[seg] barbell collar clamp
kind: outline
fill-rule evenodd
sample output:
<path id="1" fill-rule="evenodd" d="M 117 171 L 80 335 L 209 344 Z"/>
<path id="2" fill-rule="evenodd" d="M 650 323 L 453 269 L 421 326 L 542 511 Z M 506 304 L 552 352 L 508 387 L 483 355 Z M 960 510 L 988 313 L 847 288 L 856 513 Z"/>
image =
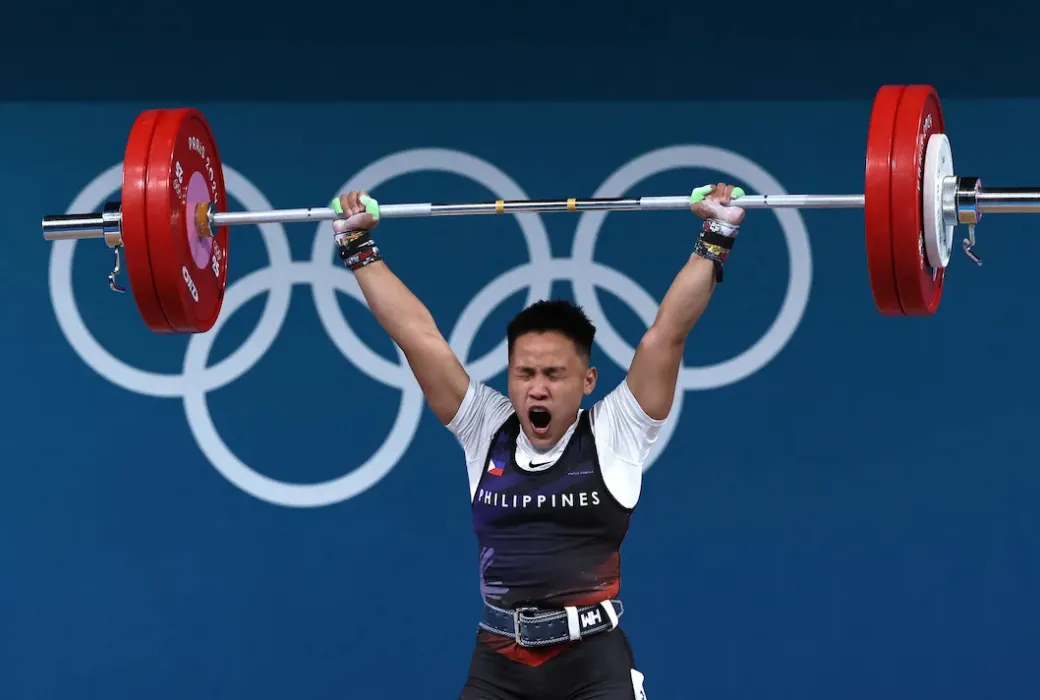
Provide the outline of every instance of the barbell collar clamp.
<path id="1" fill-rule="evenodd" d="M 957 178 L 954 188 L 953 202 L 948 204 L 947 199 L 946 181 L 943 188 L 944 200 L 944 220 L 952 221 L 958 224 L 975 225 L 982 219 L 982 212 L 980 208 L 981 179 L 974 177 Z M 947 213 L 948 205 L 952 205 L 953 215 L 947 220 Z M 1009 190 L 1003 190 L 1001 194 L 1012 192 Z"/>

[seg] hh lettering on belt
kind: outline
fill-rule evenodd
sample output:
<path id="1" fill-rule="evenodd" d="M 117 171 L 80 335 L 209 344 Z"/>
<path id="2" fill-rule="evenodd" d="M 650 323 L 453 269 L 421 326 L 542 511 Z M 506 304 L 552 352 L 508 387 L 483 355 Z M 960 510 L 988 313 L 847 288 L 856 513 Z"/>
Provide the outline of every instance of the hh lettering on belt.
<path id="1" fill-rule="evenodd" d="M 539 508 L 548 507 L 552 508 L 561 507 L 584 507 L 600 505 L 600 497 L 597 491 L 562 494 L 540 495 L 535 496 L 515 494 L 511 495 L 494 492 L 481 488 L 478 492 L 477 501 L 485 505 L 507 508 L 527 508 L 532 507 Z"/>
<path id="2" fill-rule="evenodd" d="M 597 608 L 584 613 L 580 616 L 582 628 L 588 628 L 602 623 L 603 622 L 601 611 Z"/>

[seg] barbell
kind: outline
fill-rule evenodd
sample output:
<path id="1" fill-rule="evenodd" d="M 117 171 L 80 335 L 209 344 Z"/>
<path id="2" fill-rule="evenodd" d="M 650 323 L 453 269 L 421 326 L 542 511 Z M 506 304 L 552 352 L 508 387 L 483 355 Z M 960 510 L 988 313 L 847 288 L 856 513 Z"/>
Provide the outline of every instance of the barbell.
<path id="1" fill-rule="evenodd" d="M 124 248 L 127 272 L 139 312 L 149 328 L 157 333 L 198 333 L 210 330 L 220 312 L 227 283 L 229 226 L 341 219 L 331 207 L 245 212 L 229 212 L 219 152 L 206 117 L 194 108 L 143 111 L 132 124 L 124 155 L 121 202 L 108 202 L 100 214 L 47 215 L 41 222 L 45 241 L 102 238 L 115 252 L 115 266 L 108 279 L 112 290 L 126 291 L 116 283 L 120 268 L 119 249 Z M 974 228 L 984 213 L 1040 212 L 1040 188 L 983 189 L 979 178 L 954 176 L 951 148 L 936 90 L 926 85 L 887 85 L 876 92 L 868 128 L 863 195 L 744 195 L 736 201 L 746 209 L 781 208 L 863 208 L 869 280 L 876 307 L 885 316 L 928 316 L 937 313 L 957 224 L 969 226 L 962 248 L 977 265 L 982 262 L 974 252 Z M 690 208 L 692 195 L 460 203 L 421 203 L 378 205 L 379 218 L 397 218 L 514 213 L 677 210 Z"/>

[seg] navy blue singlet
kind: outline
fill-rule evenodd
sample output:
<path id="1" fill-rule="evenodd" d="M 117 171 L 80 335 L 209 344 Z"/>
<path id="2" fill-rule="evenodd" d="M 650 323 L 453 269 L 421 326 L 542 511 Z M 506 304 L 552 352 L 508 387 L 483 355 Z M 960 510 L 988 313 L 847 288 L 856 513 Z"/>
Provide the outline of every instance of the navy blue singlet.
<path id="1" fill-rule="evenodd" d="M 492 439 L 472 506 L 473 524 L 478 539 L 482 590 L 487 603 L 507 610 L 519 606 L 560 607 L 574 605 L 586 605 L 617 597 L 620 587 L 620 548 L 628 529 L 632 509 L 623 508 L 608 491 L 601 472 L 589 411 L 582 411 L 570 440 L 555 465 L 541 471 L 527 472 L 518 467 L 513 456 L 521 427 L 515 412 L 503 423 Z"/>

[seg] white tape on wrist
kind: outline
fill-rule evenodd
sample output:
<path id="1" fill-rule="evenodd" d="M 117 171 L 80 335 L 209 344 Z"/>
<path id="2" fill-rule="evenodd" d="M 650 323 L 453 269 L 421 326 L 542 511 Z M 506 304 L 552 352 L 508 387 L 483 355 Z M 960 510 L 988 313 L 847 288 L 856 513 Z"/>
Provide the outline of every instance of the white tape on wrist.
<path id="1" fill-rule="evenodd" d="M 711 231 L 727 237 L 735 237 L 741 226 L 728 223 L 715 218 L 711 218 L 707 220 Z"/>

